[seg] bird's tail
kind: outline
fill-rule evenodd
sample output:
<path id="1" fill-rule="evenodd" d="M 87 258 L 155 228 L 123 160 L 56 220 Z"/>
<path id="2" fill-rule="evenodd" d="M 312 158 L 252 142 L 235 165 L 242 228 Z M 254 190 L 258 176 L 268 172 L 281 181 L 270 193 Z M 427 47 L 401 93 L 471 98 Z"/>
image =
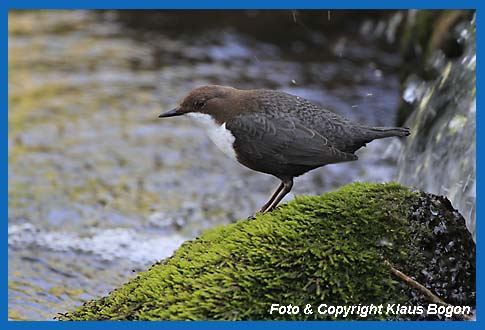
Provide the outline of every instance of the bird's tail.
<path id="1" fill-rule="evenodd" d="M 369 135 L 371 135 L 373 139 L 377 139 L 395 136 L 406 136 L 410 135 L 410 129 L 405 127 L 373 127 L 369 129 Z"/>

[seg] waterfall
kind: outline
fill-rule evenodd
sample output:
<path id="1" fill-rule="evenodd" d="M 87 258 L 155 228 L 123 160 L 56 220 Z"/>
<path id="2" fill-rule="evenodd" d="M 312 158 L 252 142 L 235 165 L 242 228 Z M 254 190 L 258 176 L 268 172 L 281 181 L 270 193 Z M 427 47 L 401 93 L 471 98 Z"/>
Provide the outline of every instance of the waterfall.
<path id="1" fill-rule="evenodd" d="M 441 51 L 435 51 L 429 58 L 428 62 L 438 73 L 438 78 L 431 81 L 424 81 L 412 75 L 406 79 L 403 99 L 414 107 L 412 114 L 406 122 L 412 133 L 407 139 L 399 158 L 399 171 L 397 181 L 403 184 L 436 194 L 447 196 L 464 217 L 468 227 L 475 240 L 476 180 L 476 37 L 475 16 L 471 21 L 456 26 L 457 40 L 464 48 L 463 54 L 455 59 L 448 59 Z"/>

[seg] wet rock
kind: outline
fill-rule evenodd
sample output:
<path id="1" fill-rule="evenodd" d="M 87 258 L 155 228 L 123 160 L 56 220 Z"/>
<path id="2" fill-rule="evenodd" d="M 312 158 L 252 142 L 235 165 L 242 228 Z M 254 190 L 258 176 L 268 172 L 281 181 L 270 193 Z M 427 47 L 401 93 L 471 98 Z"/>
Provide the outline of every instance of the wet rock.
<path id="1" fill-rule="evenodd" d="M 169 258 L 156 264 L 104 298 L 88 302 L 77 310 L 60 315 L 61 320 L 152 320 L 156 319 L 193 320 L 330 319 L 335 317 L 317 313 L 316 309 L 320 304 L 341 305 L 399 304 L 411 312 L 429 303 L 422 294 L 391 275 L 389 264 L 416 280 L 449 304 L 475 307 L 475 245 L 462 217 L 446 198 L 413 191 L 396 184 L 380 184 L 354 183 L 336 191 L 318 196 L 301 196 L 271 213 L 257 216 L 255 220 L 241 220 L 234 224 L 209 230 L 194 240 L 186 242 Z M 384 308 L 382 313 L 363 316 L 356 314 L 348 315 L 346 319 L 426 319 L 447 318 L 423 313 L 397 314 Z M 269 314 L 273 303 L 304 307 L 310 303 L 314 308 L 314 314 L 299 313 L 292 315 Z"/>

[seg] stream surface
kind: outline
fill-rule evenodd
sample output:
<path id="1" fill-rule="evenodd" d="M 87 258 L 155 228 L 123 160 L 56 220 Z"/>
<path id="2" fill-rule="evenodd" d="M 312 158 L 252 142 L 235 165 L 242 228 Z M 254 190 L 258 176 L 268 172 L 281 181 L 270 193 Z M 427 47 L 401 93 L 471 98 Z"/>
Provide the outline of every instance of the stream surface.
<path id="1" fill-rule="evenodd" d="M 400 63 L 397 53 L 358 32 L 344 35 L 334 31 L 310 31 L 312 43 L 293 41 L 283 45 L 260 40 L 254 36 L 229 27 L 191 31 L 137 31 L 122 24 L 115 12 L 77 11 L 9 11 L 9 142 L 8 286 L 9 318 L 13 320 L 52 320 L 57 313 L 73 309 L 85 300 L 101 297 L 156 261 L 168 257 L 183 242 L 216 225 L 229 223 L 254 213 L 267 199 L 279 182 L 276 178 L 247 169 L 228 158 L 213 145 L 203 131 L 187 118 L 157 119 L 158 114 L 177 105 L 187 91 L 202 84 L 218 84 L 244 88 L 279 89 L 311 100 L 354 120 L 377 126 L 394 125 L 399 96 L 397 69 Z M 354 181 L 386 182 L 396 177 L 396 160 L 386 150 L 390 140 L 373 141 L 357 153 L 360 161 L 327 166 L 313 171 L 295 180 L 294 190 L 284 200 L 290 200 L 301 194 L 320 194 Z M 360 30 L 367 35 L 378 22 L 366 22 Z M 301 24 L 289 15 L 287 24 Z"/>

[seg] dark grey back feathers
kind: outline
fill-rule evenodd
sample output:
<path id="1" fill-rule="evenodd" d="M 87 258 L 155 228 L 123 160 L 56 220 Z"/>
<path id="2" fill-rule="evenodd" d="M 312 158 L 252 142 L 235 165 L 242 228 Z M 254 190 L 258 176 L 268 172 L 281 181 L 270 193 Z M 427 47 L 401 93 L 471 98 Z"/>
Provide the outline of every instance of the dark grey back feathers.
<path id="1" fill-rule="evenodd" d="M 255 170 L 271 174 L 281 178 L 298 176 L 312 169 L 328 164 L 350 161 L 358 159 L 353 153 L 371 140 L 392 136 L 402 136 L 409 135 L 409 130 L 405 128 L 383 127 L 370 127 L 349 121 L 349 120 L 300 97 L 277 91 L 265 90 L 255 90 L 251 93 L 252 99 L 255 103 L 251 112 L 239 115 L 226 122 L 226 126 L 236 138 L 234 145 L 240 162 Z"/>

